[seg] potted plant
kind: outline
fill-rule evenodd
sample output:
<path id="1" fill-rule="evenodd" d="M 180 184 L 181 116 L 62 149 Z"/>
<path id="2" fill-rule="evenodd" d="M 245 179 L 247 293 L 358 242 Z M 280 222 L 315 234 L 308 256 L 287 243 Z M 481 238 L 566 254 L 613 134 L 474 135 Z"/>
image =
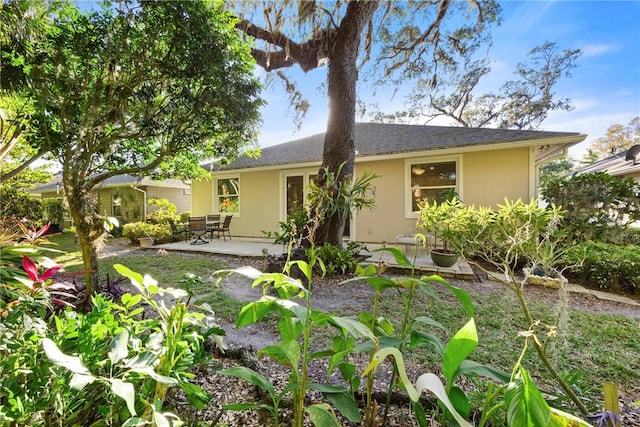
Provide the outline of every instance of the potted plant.
<path id="1" fill-rule="evenodd" d="M 456 214 L 462 203 L 455 195 L 449 199 L 442 202 L 425 203 L 421 210 L 419 221 L 420 228 L 424 229 L 426 233 L 431 235 L 433 239 L 430 249 L 431 258 L 435 265 L 442 267 L 451 267 L 457 262 L 459 255 L 453 248 L 455 245 L 450 244 L 460 235 L 457 232 L 459 220 Z"/>

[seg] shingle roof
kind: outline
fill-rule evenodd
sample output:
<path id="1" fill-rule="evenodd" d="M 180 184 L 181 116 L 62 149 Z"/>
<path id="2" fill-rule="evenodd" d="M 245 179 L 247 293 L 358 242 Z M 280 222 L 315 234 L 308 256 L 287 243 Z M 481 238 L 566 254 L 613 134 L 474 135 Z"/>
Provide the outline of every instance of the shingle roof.
<path id="1" fill-rule="evenodd" d="M 108 187 L 123 185 L 163 186 L 168 187 L 185 188 L 189 188 L 189 185 L 179 180 L 174 179 L 160 180 L 160 181 L 147 178 L 143 178 L 131 175 L 125 174 L 109 178 L 99 184 L 99 187 L 110 186 Z M 49 183 L 36 187 L 28 191 L 31 193 L 39 193 L 57 190 L 58 186 L 62 184 L 62 174 L 58 172 Z"/>
<path id="2" fill-rule="evenodd" d="M 357 123 L 355 133 L 356 157 L 384 155 L 451 148 L 467 147 L 494 144 L 513 143 L 573 136 L 575 137 L 584 136 L 576 132 L 557 132 L 479 128 L 411 125 L 371 123 Z M 325 133 L 323 133 L 264 148 L 260 157 L 256 159 L 241 155 L 235 162 L 218 169 L 228 170 L 321 161 Z"/>
<path id="3" fill-rule="evenodd" d="M 623 176 L 633 173 L 640 172 L 640 162 L 636 158 L 637 148 L 629 160 L 627 157 L 628 150 L 609 156 L 609 157 L 579 169 L 570 174 L 573 175 L 579 175 L 589 173 L 603 172 L 613 176 Z"/>

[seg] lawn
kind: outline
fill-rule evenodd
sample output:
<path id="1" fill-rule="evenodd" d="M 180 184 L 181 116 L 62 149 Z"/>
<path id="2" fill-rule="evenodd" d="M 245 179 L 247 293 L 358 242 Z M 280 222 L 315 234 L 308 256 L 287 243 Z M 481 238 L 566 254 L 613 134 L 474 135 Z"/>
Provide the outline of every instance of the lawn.
<path id="1" fill-rule="evenodd" d="M 640 381 L 640 319 L 614 314 L 600 314 L 577 310 L 569 310 L 549 351 L 554 363 L 583 398 L 592 412 L 602 411 L 602 385 L 605 380 L 620 385 L 625 402 L 640 401 L 640 391 L 636 388 Z M 516 300 L 508 291 L 492 292 L 471 291 L 470 292 L 475 308 L 475 317 L 480 343 L 470 359 L 494 366 L 510 373 L 523 348 L 524 339 L 518 335 L 526 326 Z M 100 268 L 114 278 L 113 264 L 121 263 L 135 271 L 150 274 L 163 286 L 178 286 L 185 273 L 192 273 L 203 278 L 204 282 L 194 290 L 201 300 L 209 303 L 220 318 L 232 321 L 243 304 L 225 294 L 208 279 L 212 271 L 227 267 L 216 261 L 209 255 L 185 254 L 169 254 L 162 256 L 150 256 L 146 254 L 116 254 L 100 258 Z M 451 333 L 439 333 L 445 341 L 465 322 L 463 310 L 449 292 L 439 289 L 437 300 L 420 294 L 414 304 L 412 316 L 428 316 L 443 324 Z M 51 238 L 65 254 L 58 257 L 57 261 L 64 264 L 69 272 L 82 270 L 78 248 L 68 233 Z M 403 299 L 399 293 L 385 292 L 380 305 L 380 314 L 398 325 L 401 319 Z M 547 375 L 534 351 L 531 347 L 523 359 L 523 364 L 546 390 L 553 390 L 555 385 Z M 413 350 L 410 357 L 419 362 L 428 370 L 438 372 L 442 363 L 430 348 L 423 346 Z M 555 315 L 554 307 L 549 306 L 548 300 L 530 301 L 533 316 L 545 322 L 551 322 Z M 356 313 L 336 313 L 353 315 Z"/>

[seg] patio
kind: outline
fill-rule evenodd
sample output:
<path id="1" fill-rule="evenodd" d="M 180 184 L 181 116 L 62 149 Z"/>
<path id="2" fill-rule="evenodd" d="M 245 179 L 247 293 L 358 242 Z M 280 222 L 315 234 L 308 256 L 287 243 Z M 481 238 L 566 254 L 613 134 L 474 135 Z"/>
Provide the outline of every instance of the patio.
<path id="1" fill-rule="evenodd" d="M 247 257 L 262 257 L 265 249 L 271 254 L 280 255 L 286 251 L 286 246 L 273 244 L 271 239 L 249 238 L 233 237 L 232 240 L 211 239 L 205 244 L 194 245 L 184 241 L 156 245 L 151 249 L 163 249 L 169 251 L 199 252 Z M 415 262 L 417 271 L 421 274 L 437 274 L 443 277 L 469 280 L 473 279 L 474 274 L 470 266 L 461 259 L 449 269 L 435 266 L 425 248 L 421 248 Z M 392 268 L 398 270 L 406 270 L 397 264 L 392 255 L 386 251 L 380 252 L 366 252 L 361 253 L 371 255 L 370 262 L 378 262 L 382 261 Z M 366 247 L 371 251 L 384 246 L 380 244 L 367 243 Z M 413 260 L 413 252 L 410 247 L 407 256 L 409 260 Z M 400 249 L 404 249 L 404 245 L 399 245 Z"/>

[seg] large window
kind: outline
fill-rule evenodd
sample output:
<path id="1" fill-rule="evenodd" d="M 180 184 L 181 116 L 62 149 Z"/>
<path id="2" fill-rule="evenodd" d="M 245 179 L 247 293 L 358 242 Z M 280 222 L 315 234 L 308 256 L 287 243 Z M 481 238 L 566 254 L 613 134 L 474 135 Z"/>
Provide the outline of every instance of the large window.
<path id="1" fill-rule="evenodd" d="M 448 194 L 452 191 L 456 191 L 457 187 L 457 168 L 456 161 L 444 161 L 442 162 L 424 162 L 408 163 L 410 180 L 409 178 L 410 190 L 411 212 L 418 212 L 424 203 L 433 203 L 434 200 L 439 203 L 446 200 Z"/>
<path id="2" fill-rule="evenodd" d="M 240 193 L 239 188 L 239 178 L 235 177 L 233 178 L 221 178 L 216 180 L 216 198 L 217 210 L 220 212 L 239 213 L 239 197 Z"/>

